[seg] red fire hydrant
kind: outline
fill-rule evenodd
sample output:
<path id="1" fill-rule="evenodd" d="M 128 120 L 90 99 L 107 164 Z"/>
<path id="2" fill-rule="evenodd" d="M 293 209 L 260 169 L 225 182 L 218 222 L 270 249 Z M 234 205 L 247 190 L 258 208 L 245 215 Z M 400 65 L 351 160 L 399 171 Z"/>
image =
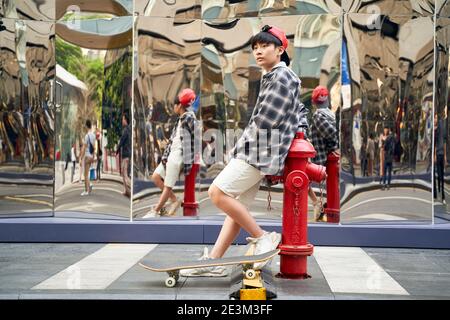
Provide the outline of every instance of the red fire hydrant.
<path id="1" fill-rule="evenodd" d="M 196 202 L 195 195 L 195 182 L 197 174 L 199 170 L 199 164 L 194 163 L 189 174 L 185 177 L 184 200 L 183 205 L 182 203 L 183 209 L 183 216 L 196 216 L 198 213 L 199 204 Z"/>
<path id="2" fill-rule="evenodd" d="M 316 153 L 313 146 L 305 139 L 303 132 L 298 132 L 290 148 L 285 164 L 283 180 L 285 188 L 283 198 L 283 207 L 282 242 L 280 246 L 281 252 L 280 276 L 287 278 L 307 278 L 307 257 L 313 253 L 313 245 L 307 242 L 308 188 L 311 181 L 322 182 L 326 177 L 326 167 L 308 162 L 308 158 L 313 158 Z"/>
<path id="3" fill-rule="evenodd" d="M 326 185 L 327 191 L 327 204 L 325 209 L 324 207 L 324 212 L 327 218 L 327 222 L 335 223 L 339 223 L 340 217 L 340 202 L 339 179 L 339 160 L 340 158 L 338 153 L 333 152 L 329 154 L 328 153 L 326 170 L 327 174 L 327 181 Z"/>

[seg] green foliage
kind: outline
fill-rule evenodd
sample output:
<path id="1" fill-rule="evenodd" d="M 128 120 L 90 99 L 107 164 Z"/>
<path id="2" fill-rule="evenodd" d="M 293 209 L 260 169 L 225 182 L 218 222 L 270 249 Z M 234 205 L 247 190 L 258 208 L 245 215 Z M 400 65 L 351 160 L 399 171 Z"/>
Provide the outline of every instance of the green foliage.
<path id="1" fill-rule="evenodd" d="M 61 19 L 61 21 L 70 21 L 75 19 L 76 20 L 86 20 L 105 19 L 110 19 L 114 17 L 115 16 L 110 14 L 92 13 L 87 14 L 79 13 L 66 13 Z"/>
<path id="2" fill-rule="evenodd" d="M 120 138 L 122 128 L 121 119 L 124 112 L 130 112 L 131 101 L 129 101 L 128 92 L 125 92 L 127 85 L 126 80 L 131 81 L 132 66 L 131 57 L 131 49 L 130 49 L 105 70 L 105 88 L 103 104 L 105 108 L 102 121 L 107 131 L 108 149 L 112 149 L 118 142 Z"/>
<path id="3" fill-rule="evenodd" d="M 100 121 L 102 113 L 102 105 L 104 82 L 104 62 L 100 59 L 90 59 L 83 55 L 80 47 L 68 43 L 57 37 L 56 40 L 56 60 L 59 65 L 75 76 L 87 86 L 88 90 L 84 92 L 85 106 L 78 106 L 78 113 L 76 122 L 74 126 L 77 133 L 82 134 L 84 131 L 84 123 L 86 119 L 96 120 Z"/>
<path id="4" fill-rule="evenodd" d="M 58 37 L 56 39 L 56 63 L 60 65 L 65 69 L 70 72 L 71 66 L 75 66 L 75 62 L 80 60 L 83 57 L 81 48 L 68 43 Z"/>

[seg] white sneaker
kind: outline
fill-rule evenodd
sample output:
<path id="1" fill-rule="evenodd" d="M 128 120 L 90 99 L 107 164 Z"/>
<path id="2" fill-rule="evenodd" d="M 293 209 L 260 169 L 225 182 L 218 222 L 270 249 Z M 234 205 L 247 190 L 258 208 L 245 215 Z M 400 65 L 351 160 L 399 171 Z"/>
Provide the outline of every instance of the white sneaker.
<path id="1" fill-rule="evenodd" d="M 269 233 L 265 232 L 262 236 L 258 238 L 254 238 L 248 237 L 247 241 L 255 244 L 254 255 L 258 255 L 263 254 L 276 249 L 281 240 L 281 234 L 274 232 Z M 255 270 L 259 270 L 263 268 L 270 260 L 259 263 L 255 263 L 253 267 Z"/>
<path id="2" fill-rule="evenodd" d="M 149 212 L 150 213 L 148 213 L 142 217 L 142 219 L 153 218 L 157 216 L 159 214 L 155 211 L 154 207 L 152 207 Z"/>
<path id="3" fill-rule="evenodd" d="M 227 270 L 225 266 L 213 266 L 211 267 L 207 267 L 191 269 L 186 269 L 180 270 L 180 276 L 189 277 L 223 277 L 227 276 Z M 199 261 L 208 260 L 212 259 L 209 256 L 207 247 L 205 247 L 204 250 L 202 257 L 197 260 Z"/>
<path id="4" fill-rule="evenodd" d="M 176 201 L 172 202 L 168 205 L 167 211 L 167 215 L 174 215 L 178 209 L 181 205 L 182 201 L 178 199 Z"/>
<path id="5" fill-rule="evenodd" d="M 89 195 L 89 192 L 85 191 L 84 190 L 81 194 L 81 196 L 85 196 Z"/>

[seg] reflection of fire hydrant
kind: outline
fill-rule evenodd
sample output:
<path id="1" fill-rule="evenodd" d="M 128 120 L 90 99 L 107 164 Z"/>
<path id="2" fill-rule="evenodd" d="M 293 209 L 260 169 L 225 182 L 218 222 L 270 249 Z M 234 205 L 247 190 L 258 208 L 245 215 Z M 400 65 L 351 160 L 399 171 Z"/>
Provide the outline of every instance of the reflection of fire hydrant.
<path id="1" fill-rule="evenodd" d="M 195 182 L 197 174 L 199 170 L 199 164 L 194 163 L 190 172 L 185 178 L 184 198 L 183 207 L 183 216 L 195 216 L 198 214 L 198 210 L 199 206 L 195 198 Z"/>
<path id="2" fill-rule="evenodd" d="M 327 191 L 327 204 L 325 209 L 324 207 L 324 212 L 327 218 L 327 222 L 335 223 L 339 223 L 340 217 L 340 202 L 339 179 L 339 154 L 333 152 L 329 154 L 328 153 L 326 170 L 327 176 L 327 181 L 326 185 Z"/>
<path id="3" fill-rule="evenodd" d="M 313 253 L 313 245 L 307 242 L 307 234 L 308 190 L 310 181 L 321 182 L 326 178 L 325 167 L 308 162 L 308 159 L 314 157 L 316 153 L 313 146 L 309 142 L 305 140 L 303 132 L 298 132 L 291 146 L 286 160 L 283 179 L 285 188 L 283 199 L 283 217 L 282 244 L 280 245 L 281 253 L 280 276 L 288 278 L 307 278 L 307 257 Z"/>

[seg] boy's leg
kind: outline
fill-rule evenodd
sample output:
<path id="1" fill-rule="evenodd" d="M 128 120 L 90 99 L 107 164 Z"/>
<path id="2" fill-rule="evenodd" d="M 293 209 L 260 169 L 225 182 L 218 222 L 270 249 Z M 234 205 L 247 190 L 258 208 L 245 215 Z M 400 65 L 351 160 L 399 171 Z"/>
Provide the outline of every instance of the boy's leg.
<path id="1" fill-rule="evenodd" d="M 85 191 L 88 192 L 89 192 L 90 188 L 89 171 L 91 162 L 89 157 L 85 157 L 84 165 L 84 169 L 85 185 Z"/>
<path id="2" fill-rule="evenodd" d="M 231 245 L 238 235 L 241 229 L 240 225 L 231 218 L 227 216 L 221 229 L 220 233 L 212 250 L 209 255 L 210 258 L 220 258 L 224 255 L 226 251 Z"/>
<path id="3" fill-rule="evenodd" d="M 310 198 L 314 205 L 315 204 L 316 204 L 318 200 L 316 195 L 314 191 L 311 186 L 310 186 L 308 190 L 308 194 Z"/>
<path id="4" fill-rule="evenodd" d="M 210 187 L 208 193 L 214 205 L 220 209 L 228 215 L 235 223 L 241 227 L 251 235 L 251 237 L 257 238 L 263 235 L 265 233 L 256 222 L 247 209 L 239 200 L 233 198 L 225 193 L 213 184 Z M 228 235 L 223 235 L 223 238 L 231 237 L 231 233 Z"/>
<path id="5" fill-rule="evenodd" d="M 152 180 L 158 188 L 162 191 L 164 191 L 164 182 L 162 179 L 161 175 L 158 174 L 158 172 L 154 172 L 151 178 Z M 171 188 L 170 190 L 169 197 L 172 201 L 173 202 L 177 200 L 177 198 Z"/>
<path id="6" fill-rule="evenodd" d="M 163 191 L 161 195 L 158 203 L 155 209 L 158 212 L 163 208 L 169 198 L 172 198 L 172 201 L 175 202 L 178 200 L 173 192 L 173 187 L 175 186 L 176 182 L 179 178 L 180 172 L 183 166 L 182 159 L 178 158 L 175 156 L 173 157 L 169 156 L 164 173 L 165 174 L 163 186 Z M 162 173 L 162 170 L 159 170 L 156 172 L 161 171 Z"/>
<path id="7" fill-rule="evenodd" d="M 155 211 L 159 212 L 164 206 L 169 198 L 172 196 L 170 195 L 174 195 L 172 188 L 165 186 L 163 187 L 163 191 L 159 199 L 159 201 L 156 207 L 155 206 Z M 176 197 L 175 198 L 176 200 Z"/>

